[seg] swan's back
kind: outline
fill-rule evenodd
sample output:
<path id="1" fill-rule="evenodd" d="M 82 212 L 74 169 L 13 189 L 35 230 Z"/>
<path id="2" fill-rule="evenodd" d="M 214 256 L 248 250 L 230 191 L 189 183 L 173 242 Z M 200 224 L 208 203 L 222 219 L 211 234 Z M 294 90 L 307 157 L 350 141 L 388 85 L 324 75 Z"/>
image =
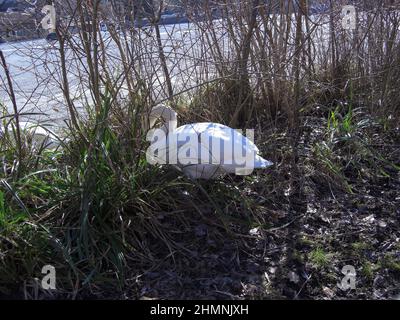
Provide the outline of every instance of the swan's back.
<path id="1" fill-rule="evenodd" d="M 181 126 L 176 129 L 176 133 L 183 136 L 187 134 L 191 134 L 195 133 L 202 136 L 210 138 L 218 139 L 226 144 L 231 143 L 235 145 L 241 145 L 248 150 L 252 150 L 256 152 L 256 153 L 260 151 L 255 144 L 249 139 L 244 136 L 236 130 L 224 125 L 216 123 L 206 122 L 198 123 L 189 124 Z"/>

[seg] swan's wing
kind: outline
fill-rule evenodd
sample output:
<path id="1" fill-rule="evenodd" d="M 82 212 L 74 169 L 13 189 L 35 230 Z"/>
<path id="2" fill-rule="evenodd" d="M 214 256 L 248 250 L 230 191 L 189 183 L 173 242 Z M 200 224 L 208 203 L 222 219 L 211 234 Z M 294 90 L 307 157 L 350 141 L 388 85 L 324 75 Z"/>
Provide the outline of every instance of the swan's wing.
<path id="1" fill-rule="evenodd" d="M 187 155 L 189 158 L 198 159 L 199 162 L 204 163 L 209 163 L 226 165 L 230 165 L 234 164 L 236 158 L 240 158 L 247 154 L 258 154 L 259 150 L 253 142 L 236 130 L 224 125 L 215 123 L 195 123 L 182 126 L 176 129 L 175 133 L 178 138 L 178 142 L 177 147 L 180 151 L 185 149 L 189 150 L 199 150 L 198 154 L 188 151 Z"/>
<path id="2" fill-rule="evenodd" d="M 259 150 L 253 142 L 239 132 L 231 128 L 221 124 L 211 123 L 196 123 L 184 125 L 178 128 L 173 132 L 169 133 L 166 144 L 158 146 L 164 151 L 166 151 L 163 155 L 169 160 L 163 163 L 177 164 L 187 176 L 195 179 L 202 178 L 209 179 L 215 177 L 224 172 L 240 174 L 238 170 L 244 170 L 244 175 L 256 168 L 264 168 L 273 164 L 258 155 Z"/>

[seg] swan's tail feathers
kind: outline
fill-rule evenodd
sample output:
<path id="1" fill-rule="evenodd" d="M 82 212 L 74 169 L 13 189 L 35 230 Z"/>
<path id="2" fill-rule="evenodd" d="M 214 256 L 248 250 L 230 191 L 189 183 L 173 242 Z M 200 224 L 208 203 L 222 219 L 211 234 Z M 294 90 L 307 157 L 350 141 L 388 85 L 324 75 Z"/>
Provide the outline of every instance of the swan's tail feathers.
<path id="1" fill-rule="evenodd" d="M 267 168 L 275 164 L 265 159 L 258 155 L 256 155 L 254 164 L 254 168 Z"/>
<path id="2" fill-rule="evenodd" d="M 235 174 L 243 176 L 252 174 L 255 168 L 256 169 L 264 169 L 269 167 L 273 165 L 273 163 L 269 161 L 264 159 L 258 155 L 256 155 L 254 160 L 254 164 L 246 166 L 248 167 L 242 168 L 235 168 Z"/>

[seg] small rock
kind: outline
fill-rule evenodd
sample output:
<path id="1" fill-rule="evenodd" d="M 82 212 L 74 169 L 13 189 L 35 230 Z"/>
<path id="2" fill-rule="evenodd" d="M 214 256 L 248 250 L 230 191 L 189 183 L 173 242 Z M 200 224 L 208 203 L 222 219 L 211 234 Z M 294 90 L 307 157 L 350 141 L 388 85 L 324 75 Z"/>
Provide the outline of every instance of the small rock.
<path id="1" fill-rule="evenodd" d="M 375 220 L 374 215 L 371 215 L 367 216 L 367 217 L 362 220 L 369 223 L 373 223 Z"/>
<path id="2" fill-rule="evenodd" d="M 379 222 L 378 220 L 378 226 L 381 228 L 386 228 L 387 227 L 387 223 L 384 221 L 380 220 Z"/>
<path id="3" fill-rule="evenodd" d="M 252 229 L 249 231 L 249 233 L 250 235 L 255 236 L 259 234 L 259 228 L 257 227 Z"/>

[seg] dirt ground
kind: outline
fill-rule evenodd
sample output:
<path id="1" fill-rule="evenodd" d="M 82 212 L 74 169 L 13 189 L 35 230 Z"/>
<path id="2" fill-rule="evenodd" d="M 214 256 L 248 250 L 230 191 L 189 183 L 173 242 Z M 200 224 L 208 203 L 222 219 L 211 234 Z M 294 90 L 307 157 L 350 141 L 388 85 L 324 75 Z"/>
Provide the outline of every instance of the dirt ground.
<path id="1" fill-rule="evenodd" d="M 343 192 L 322 179 L 318 172 L 309 169 L 309 163 L 313 161 L 310 145 L 319 137 L 309 138 L 303 139 L 299 149 L 298 169 L 301 173 L 297 183 L 301 184 L 300 193 L 289 192 L 285 189 L 291 179 L 290 170 L 283 158 L 274 159 L 276 165 L 271 171 L 263 173 L 267 178 L 256 183 L 248 193 L 258 205 L 257 212 L 265 218 L 265 225 L 250 228 L 231 219 L 229 224 L 232 234 L 212 223 L 215 218 L 212 212 L 192 222 L 190 226 L 175 237 L 175 242 L 186 247 L 186 251 L 166 253 L 162 246 L 155 241 L 154 252 L 159 252 L 160 264 L 132 280 L 132 289 L 122 294 L 126 298 L 155 299 L 400 299 L 400 173 L 389 166 L 385 168 L 386 176 L 382 178 L 360 176 L 350 167 L 345 173 L 353 192 Z M 399 135 L 395 134 L 386 138 L 376 147 L 398 165 L 400 157 Z M 342 268 L 351 265 L 356 271 L 354 289 L 345 290 L 339 287 L 345 277 Z M 275 143 L 275 155 L 284 154 L 285 144 Z M 285 136 L 275 137 L 275 141 L 285 140 Z"/>

